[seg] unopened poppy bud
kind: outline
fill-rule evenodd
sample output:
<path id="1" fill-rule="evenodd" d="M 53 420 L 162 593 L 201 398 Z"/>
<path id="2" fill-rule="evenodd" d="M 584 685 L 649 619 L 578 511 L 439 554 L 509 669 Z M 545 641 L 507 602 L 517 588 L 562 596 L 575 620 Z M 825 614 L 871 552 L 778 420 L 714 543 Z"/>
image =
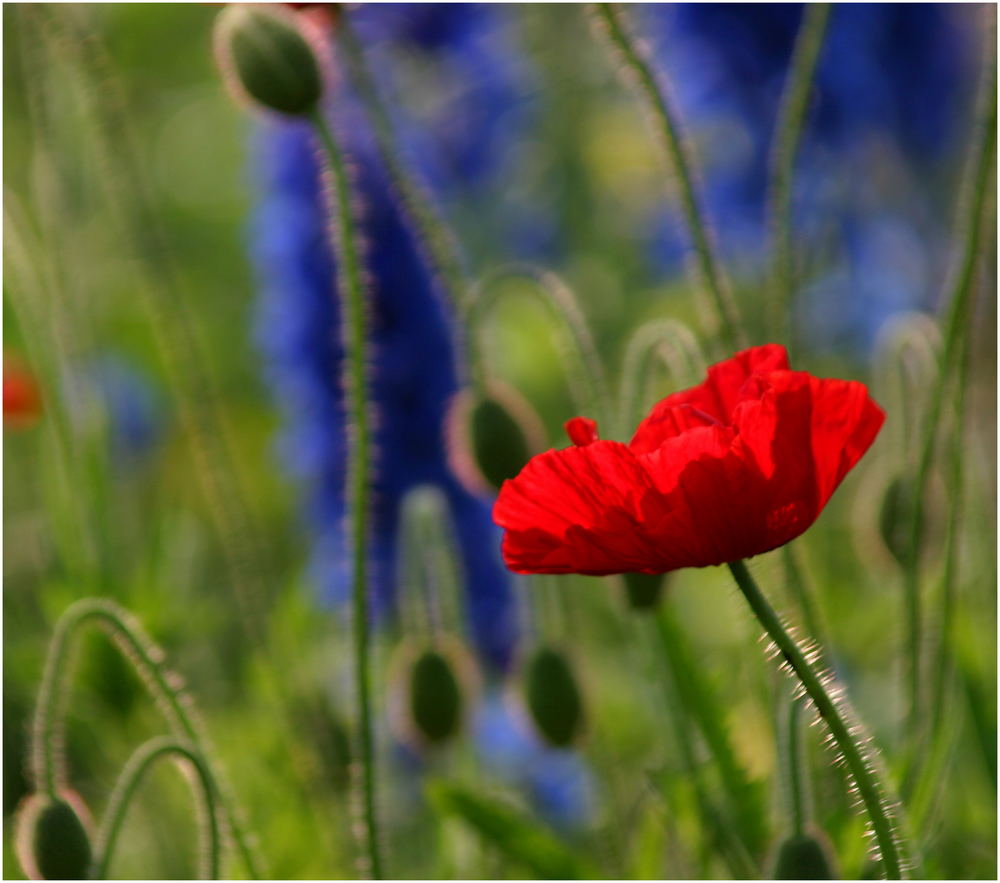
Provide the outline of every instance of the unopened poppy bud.
<path id="1" fill-rule="evenodd" d="M 647 610 L 654 609 L 662 596 L 667 578 L 666 574 L 650 574 L 638 572 L 627 572 L 623 575 L 629 606 L 636 610 Z"/>
<path id="2" fill-rule="evenodd" d="M 528 403 L 511 387 L 493 382 L 485 395 L 478 395 L 471 390 L 462 390 L 453 401 L 448 419 L 449 453 L 453 469 L 467 487 L 476 492 L 496 492 L 505 481 L 516 476 L 532 456 L 543 448 L 545 433 L 540 420 Z"/>
<path id="3" fill-rule="evenodd" d="M 802 833 L 790 835 L 779 844 L 770 878 L 778 880 L 818 880 L 838 878 L 830 848 L 818 834 Z"/>
<path id="4" fill-rule="evenodd" d="M 316 109 L 323 90 L 322 74 L 313 50 L 299 28 L 292 14 L 268 5 L 234 4 L 227 7 L 216 20 L 214 40 L 218 64 L 233 87 L 266 109 L 294 116 L 308 115 Z"/>
<path id="5" fill-rule="evenodd" d="M 31 794 L 20 804 L 15 821 L 15 850 L 23 870 L 30 879 L 87 879 L 91 859 L 91 849 L 88 831 L 90 820 L 86 807 L 76 792 L 64 791 L 55 799 L 39 794 Z"/>
<path id="6" fill-rule="evenodd" d="M 883 543 L 899 564 L 905 566 L 908 557 L 912 512 L 912 495 L 909 483 L 901 476 L 894 476 L 885 489 L 879 514 L 879 528 Z"/>
<path id="7" fill-rule="evenodd" d="M 546 742 L 557 747 L 564 747 L 573 743 L 583 730 L 584 714 L 582 695 L 568 659 L 561 652 L 549 647 L 542 647 L 535 651 L 526 666 L 525 681 L 526 701 L 532 719 L 539 733 Z"/>
<path id="8" fill-rule="evenodd" d="M 433 646 L 418 650 L 409 645 L 404 645 L 396 659 L 394 678 L 394 716 L 397 733 L 401 739 L 419 750 L 441 745 L 456 737 L 462 729 L 467 706 L 474 691 L 476 680 L 470 655 L 456 640 L 439 640 Z"/>

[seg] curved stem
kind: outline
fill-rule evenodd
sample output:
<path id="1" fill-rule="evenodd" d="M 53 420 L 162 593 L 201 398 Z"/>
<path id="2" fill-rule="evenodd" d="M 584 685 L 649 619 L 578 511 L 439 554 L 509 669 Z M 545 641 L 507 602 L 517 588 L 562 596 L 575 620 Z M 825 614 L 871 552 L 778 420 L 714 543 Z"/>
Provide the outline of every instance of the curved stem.
<path id="1" fill-rule="evenodd" d="M 200 873 L 201 879 L 220 879 L 220 834 L 217 820 L 216 803 L 217 788 L 213 775 L 200 751 L 192 744 L 167 737 L 153 739 L 142 745 L 131 755 L 116 783 L 97 840 L 90 877 L 94 879 L 108 879 L 110 865 L 116 843 L 130 803 L 148 770 L 162 757 L 173 754 L 189 762 L 197 774 L 201 794 L 204 800 L 203 809 L 206 824 L 202 831 L 202 851 L 204 864 Z"/>
<path id="2" fill-rule="evenodd" d="M 866 743 L 867 739 L 847 706 L 841 689 L 833 685 L 830 678 L 820 673 L 811 660 L 791 635 L 760 590 L 743 562 L 738 560 L 727 565 L 737 584 L 763 628 L 825 723 L 852 779 L 858 795 L 868 815 L 887 879 L 903 879 L 907 869 L 892 809 L 878 771 L 876 757 Z"/>
<path id="3" fill-rule="evenodd" d="M 634 79 L 637 91 L 649 115 L 656 139 L 665 153 L 678 184 L 680 202 L 692 244 L 700 287 L 707 292 L 725 343 L 731 351 L 745 346 L 745 338 L 736 306 L 727 287 L 696 189 L 693 158 L 684 140 L 674 111 L 651 60 L 641 49 L 631 31 L 621 4 L 599 3 L 591 7 L 609 43 Z"/>
<path id="4" fill-rule="evenodd" d="M 375 757 L 371 705 L 369 629 L 366 538 L 368 527 L 370 457 L 370 423 L 367 398 L 366 369 L 367 322 L 362 279 L 362 267 L 351 201 L 351 191 L 344 154 L 326 120 L 318 113 L 310 118 L 329 164 L 333 185 L 331 213 L 334 220 L 333 248 L 337 259 L 338 289 L 344 314 L 344 357 L 343 378 L 353 430 L 349 440 L 346 480 L 351 531 L 350 557 L 352 562 L 352 624 L 354 643 L 354 663 L 358 708 L 365 850 L 368 863 L 367 871 L 377 880 L 381 877 L 375 797 Z"/>
<path id="5" fill-rule="evenodd" d="M 704 374 L 705 362 L 700 346 L 694 334 L 684 323 L 671 319 L 653 320 L 642 325 L 634 332 L 627 343 L 623 363 L 619 395 L 619 429 L 624 433 L 628 433 L 642 415 L 638 412 L 640 391 L 645 389 L 644 381 L 648 380 L 648 361 L 653 354 L 659 355 L 670 372 L 672 380 L 678 389 L 691 385 L 696 378 Z"/>
<path id="6" fill-rule="evenodd" d="M 944 347 L 925 416 L 918 463 L 911 492 L 913 503 L 909 525 L 907 565 L 905 571 L 905 594 L 907 605 L 909 666 L 907 685 L 909 706 L 907 731 L 914 734 L 917 730 L 923 706 L 921 693 L 922 607 L 920 595 L 920 565 L 921 540 L 924 524 L 924 496 L 934 456 L 945 391 L 955 371 L 964 335 L 968 333 L 974 271 L 981 244 L 985 205 L 996 152 L 997 105 L 996 50 L 994 33 L 988 39 L 992 42 L 984 68 L 985 79 L 981 93 L 980 136 L 968 166 L 966 188 L 958 216 L 965 230 L 961 259 L 952 289 L 944 321 Z"/>
<path id="7" fill-rule="evenodd" d="M 791 317 L 794 282 L 792 250 L 792 182 L 795 163 L 805 123 L 811 86 L 831 9 L 830 3 L 815 3 L 805 5 L 802 21 L 793 51 L 788 78 L 782 99 L 770 163 L 770 224 L 773 241 L 772 294 L 772 324 L 777 340 L 791 342 L 794 328 Z"/>
<path id="8" fill-rule="evenodd" d="M 463 318 L 471 337 L 475 337 L 487 313 L 496 302 L 502 292 L 495 284 L 498 279 L 520 277 L 529 279 L 535 283 L 534 291 L 542 296 L 538 299 L 562 325 L 566 332 L 563 356 L 570 354 L 577 367 L 575 375 L 564 357 L 564 366 L 580 410 L 597 415 L 598 421 L 609 427 L 612 417 L 608 384 L 597 348 L 589 327 L 572 289 L 555 273 L 527 264 L 508 264 L 495 269 L 482 278 Z"/>
<path id="9" fill-rule="evenodd" d="M 83 599 L 70 606 L 59 619 L 51 640 L 33 721 L 30 748 L 31 769 L 36 788 L 54 797 L 66 781 L 62 727 L 69 669 L 71 641 L 85 624 L 95 623 L 106 631 L 127 660 L 132 664 L 174 731 L 198 747 L 206 742 L 198 731 L 190 708 L 175 685 L 175 678 L 162 666 L 163 652 L 149 640 L 139 625 L 125 610 L 104 599 Z M 218 793 L 218 807 L 250 876 L 256 880 L 261 876 L 256 855 L 226 791 L 220 787 Z"/>

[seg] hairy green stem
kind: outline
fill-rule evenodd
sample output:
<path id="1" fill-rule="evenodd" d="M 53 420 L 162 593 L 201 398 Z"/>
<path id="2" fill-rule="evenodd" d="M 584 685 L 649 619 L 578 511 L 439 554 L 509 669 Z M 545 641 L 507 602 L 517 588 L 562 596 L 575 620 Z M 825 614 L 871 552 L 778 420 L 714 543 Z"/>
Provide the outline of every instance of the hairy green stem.
<path id="1" fill-rule="evenodd" d="M 902 844 L 884 783 L 880 779 L 876 759 L 859 724 L 853 720 L 839 688 L 834 688 L 829 679 L 822 674 L 791 635 L 757 585 L 743 561 L 737 560 L 728 565 L 737 584 L 759 622 L 825 723 L 850 775 L 859 798 L 867 813 L 887 879 L 903 879 L 907 870 Z"/>
<path id="2" fill-rule="evenodd" d="M 90 875 L 92 879 L 108 879 L 111 862 L 118 837 L 130 804 L 148 770 L 162 757 L 173 755 L 189 763 L 197 775 L 197 787 L 192 783 L 195 795 L 203 798 L 199 803 L 203 816 L 200 879 L 219 880 L 221 847 L 216 805 L 218 790 L 214 777 L 202 754 L 194 744 L 167 737 L 159 737 L 146 742 L 131 755 L 115 785 L 98 836 Z"/>
<path id="3" fill-rule="evenodd" d="M 449 300 L 454 316 L 459 316 L 467 312 L 472 296 L 472 287 L 458 241 L 427 190 L 411 172 L 407 165 L 387 106 L 381 98 L 374 78 L 364 56 L 364 51 L 350 25 L 350 13 L 344 10 L 337 24 L 336 31 L 353 79 L 372 126 L 381 160 L 388 173 L 390 181 Z M 460 371 L 471 370 L 473 379 L 483 377 L 478 368 L 476 340 L 471 338 L 456 341 L 459 350 L 466 349 L 465 356 L 458 352 L 457 365 Z"/>
<path id="4" fill-rule="evenodd" d="M 83 599 L 70 606 L 58 621 L 50 645 L 33 721 L 30 746 L 30 762 L 35 788 L 54 798 L 66 782 L 62 727 L 68 687 L 70 648 L 73 640 L 83 626 L 93 623 L 99 626 L 110 636 L 125 658 L 132 664 L 175 733 L 196 746 L 202 746 L 205 742 L 196 725 L 190 708 L 176 684 L 176 678 L 162 665 L 163 654 L 128 613 L 106 599 Z M 248 835 L 240 823 L 229 797 L 223 788 L 216 788 L 218 807 L 250 876 L 257 880 L 261 876 L 257 860 Z M 206 755 L 205 749 L 198 747 L 202 756 Z"/>
<path id="5" fill-rule="evenodd" d="M 792 343 L 794 329 L 791 314 L 795 281 L 792 252 L 792 185 L 795 163 L 804 128 L 813 78 L 826 30 L 831 8 L 830 3 L 815 3 L 804 6 L 803 17 L 793 52 L 787 81 L 781 103 L 770 162 L 770 203 L 769 207 L 773 262 L 771 280 L 772 327 L 776 340 Z"/>
<path id="6" fill-rule="evenodd" d="M 555 273 L 526 264 L 510 264 L 499 267 L 482 277 L 463 317 L 464 323 L 469 329 L 470 338 L 475 338 L 484 324 L 485 317 L 503 291 L 495 283 L 501 279 L 522 277 L 536 283 L 530 290 L 539 296 L 539 300 L 562 325 L 566 333 L 561 336 L 563 365 L 578 407 L 585 413 L 593 414 L 606 427 L 611 426 L 612 414 L 609 386 L 594 338 L 573 290 Z"/>
<path id="7" fill-rule="evenodd" d="M 913 502 L 909 523 L 904 593 L 907 610 L 908 654 L 907 698 L 909 703 L 907 732 L 914 734 L 918 731 L 923 709 L 921 657 L 922 653 L 923 621 L 920 578 L 921 544 L 925 518 L 925 493 L 935 453 L 939 424 L 946 391 L 955 372 L 964 337 L 969 331 L 974 272 L 982 240 L 984 209 L 996 153 L 997 105 L 996 53 L 995 35 L 990 35 L 991 44 L 984 67 L 984 81 L 981 93 L 980 128 L 967 169 L 965 191 L 958 215 L 964 231 L 960 263 L 951 290 L 944 318 L 944 342 L 939 371 L 932 387 L 919 444 L 920 452 L 910 496 Z"/>
<path id="8" fill-rule="evenodd" d="M 642 49 L 632 32 L 621 4 L 599 3 L 591 7 L 607 41 L 633 79 L 639 96 L 648 114 L 658 143 L 663 150 L 677 181 L 681 206 L 694 251 L 699 287 L 708 293 L 723 341 L 730 350 L 740 349 L 746 343 L 737 308 L 726 283 L 704 215 L 695 183 L 694 160 L 684 139 L 675 112 L 669 103 L 666 91 L 661 85 L 662 75 L 655 71 L 652 61 Z"/>
<path id="9" fill-rule="evenodd" d="M 349 552 L 352 577 L 352 624 L 354 644 L 354 669 L 358 708 L 364 838 L 367 872 L 375 879 L 382 878 L 375 799 L 375 757 L 371 701 L 371 664 L 366 542 L 368 529 L 371 448 L 366 372 L 367 327 L 362 265 L 352 204 L 352 194 L 344 153 L 322 114 L 317 112 L 309 118 L 321 144 L 332 176 L 331 213 L 334 224 L 333 247 L 337 260 L 337 284 L 344 316 L 344 358 L 343 377 L 353 429 L 349 442 L 346 472 L 348 509 L 351 527 Z"/>

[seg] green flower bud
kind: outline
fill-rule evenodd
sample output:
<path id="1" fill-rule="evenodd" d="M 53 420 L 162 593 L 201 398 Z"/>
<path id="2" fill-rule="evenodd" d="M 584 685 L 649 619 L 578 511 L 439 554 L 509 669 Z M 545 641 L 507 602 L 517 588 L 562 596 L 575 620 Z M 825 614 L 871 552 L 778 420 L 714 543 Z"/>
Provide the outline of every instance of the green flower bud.
<path id="1" fill-rule="evenodd" d="M 900 565 L 905 565 L 907 559 L 912 513 L 912 496 L 909 483 L 902 476 L 895 476 L 889 482 L 884 493 L 879 514 L 879 528 L 882 539 L 886 547 Z"/>
<path id="2" fill-rule="evenodd" d="M 264 108 L 293 116 L 307 115 L 316 109 L 323 90 L 322 75 L 315 54 L 291 14 L 269 5 L 231 4 L 216 19 L 214 39 L 218 64 L 232 87 Z"/>
<path id="3" fill-rule="evenodd" d="M 629 606 L 635 610 L 652 610 L 657 606 L 665 588 L 667 578 L 665 574 L 649 574 L 637 572 L 627 572 L 623 575 Z"/>
<path id="4" fill-rule="evenodd" d="M 406 644 L 400 649 L 394 666 L 393 685 L 393 719 L 397 734 L 401 740 L 419 750 L 441 746 L 457 736 L 463 727 L 466 711 L 475 690 L 476 680 L 472 661 L 467 651 L 457 641 L 444 639 L 435 642 L 433 646 L 420 649 Z"/>
<path id="5" fill-rule="evenodd" d="M 454 398 L 449 416 L 449 451 L 453 469 L 468 487 L 475 492 L 497 492 L 505 480 L 515 477 L 533 455 L 543 448 L 545 434 L 541 422 L 529 404 L 512 387 L 492 382 L 486 395 L 479 396 L 469 389 L 463 390 Z"/>
<path id="6" fill-rule="evenodd" d="M 461 726 L 463 703 L 458 681 L 446 657 L 434 650 L 426 650 L 417 658 L 410 673 L 409 710 L 414 725 L 424 740 L 431 744 L 438 744 L 446 741 L 457 733 Z"/>
<path id="7" fill-rule="evenodd" d="M 782 841 L 778 848 L 775 858 L 771 878 L 779 880 L 821 880 L 838 878 L 830 848 L 819 834 L 802 833 L 797 835 L 791 835 Z"/>
<path id="8" fill-rule="evenodd" d="M 87 879 L 91 859 L 91 850 L 89 834 L 90 818 L 85 806 L 75 792 L 65 791 L 55 800 L 41 794 L 32 794 L 21 803 L 15 821 L 15 850 L 23 870 L 30 879 Z"/>
<path id="9" fill-rule="evenodd" d="M 541 737 L 550 744 L 557 747 L 565 747 L 573 743 L 583 731 L 584 712 L 582 695 L 568 660 L 563 654 L 553 648 L 541 647 L 535 651 L 526 665 L 525 680 L 526 703 L 532 719 Z"/>

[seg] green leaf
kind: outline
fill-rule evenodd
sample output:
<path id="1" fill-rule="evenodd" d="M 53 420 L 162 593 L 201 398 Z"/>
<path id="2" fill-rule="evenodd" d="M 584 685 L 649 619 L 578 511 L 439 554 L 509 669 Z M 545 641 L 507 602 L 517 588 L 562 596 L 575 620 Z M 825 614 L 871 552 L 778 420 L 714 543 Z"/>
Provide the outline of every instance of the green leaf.
<path id="1" fill-rule="evenodd" d="M 601 876 L 593 866 L 580 858 L 564 844 L 540 827 L 539 822 L 514 808 L 455 784 L 443 782 L 430 782 L 425 790 L 431 804 L 440 815 L 459 817 L 506 856 L 543 879 L 593 879 Z"/>

